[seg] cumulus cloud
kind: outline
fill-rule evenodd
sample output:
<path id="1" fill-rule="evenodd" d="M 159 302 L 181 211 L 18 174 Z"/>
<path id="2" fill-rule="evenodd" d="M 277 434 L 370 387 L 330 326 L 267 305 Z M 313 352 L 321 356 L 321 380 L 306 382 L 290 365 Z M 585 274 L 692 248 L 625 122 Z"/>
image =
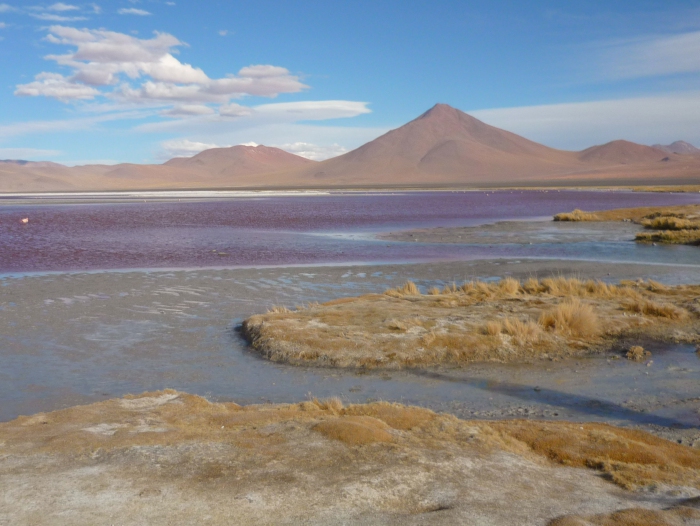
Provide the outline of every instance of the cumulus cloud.
<path id="1" fill-rule="evenodd" d="M 151 15 L 151 13 L 145 10 L 136 8 L 122 8 L 117 11 L 117 13 L 123 15 L 128 15 L 147 16 Z"/>
<path id="2" fill-rule="evenodd" d="M 219 79 L 211 79 L 201 69 L 180 61 L 173 54 L 185 44 L 171 34 L 156 32 L 151 39 L 141 39 L 127 34 L 104 30 L 79 29 L 60 25 L 50 26 L 45 41 L 57 45 L 72 46 L 73 50 L 65 54 L 49 55 L 44 57 L 72 70 L 72 75 L 63 78 L 64 84 L 73 83 L 73 90 L 64 89 L 57 98 L 63 101 L 71 100 L 70 93 L 75 93 L 74 99 L 85 99 L 88 92 L 91 98 L 101 95 L 129 103 L 157 105 L 216 103 L 226 105 L 233 98 L 240 98 L 247 95 L 273 97 L 281 93 L 295 93 L 308 87 L 285 68 L 269 65 L 253 65 L 242 68 L 237 74 L 231 74 Z M 48 85 L 56 80 L 48 76 L 39 78 L 29 85 L 18 85 L 17 95 L 35 95 L 54 96 L 55 90 L 43 89 L 36 84 L 44 79 Z M 109 91 L 99 91 L 99 88 L 117 86 Z M 88 87 L 98 89 L 97 93 Z"/>
<path id="3" fill-rule="evenodd" d="M 603 65 L 603 71 L 606 77 L 616 79 L 624 79 L 700 72 L 700 30 L 673 35 L 653 35 L 631 40 L 619 41 L 603 44 L 601 51 L 601 58 Z"/>
<path id="4" fill-rule="evenodd" d="M 36 75 L 35 81 L 18 86 L 15 95 L 22 96 L 45 96 L 55 98 L 62 101 L 95 99 L 94 98 L 101 93 L 95 88 L 73 82 L 62 75 L 53 73 L 43 73 Z"/>
<path id="5" fill-rule="evenodd" d="M 210 107 L 205 105 L 187 104 L 179 105 L 163 112 L 162 114 L 173 117 L 195 116 L 208 115 L 214 114 L 216 112 Z"/>
<path id="6" fill-rule="evenodd" d="M 534 106 L 482 110 L 470 112 L 470 114 L 494 126 L 500 127 L 553 147 L 576 150 L 622 138 L 644 144 L 667 143 L 681 139 L 700 146 L 700 129 L 697 125 L 700 120 L 700 92 L 690 92 L 646 97 Z"/>

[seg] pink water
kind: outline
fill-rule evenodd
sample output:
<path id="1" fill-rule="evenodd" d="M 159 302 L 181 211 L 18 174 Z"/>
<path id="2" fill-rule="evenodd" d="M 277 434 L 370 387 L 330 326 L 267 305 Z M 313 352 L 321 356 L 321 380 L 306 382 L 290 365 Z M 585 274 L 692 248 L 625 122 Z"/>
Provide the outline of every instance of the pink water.
<path id="1" fill-rule="evenodd" d="M 40 271 L 142 268 L 195 268 L 359 262 L 400 262 L 497 257 L 587 258 L 684 263 L 697 263 L 697 250 L 684 247 L 654 250 L 613 239 L 608 243 L 542 244 L 534 245 L 453 245 L 378 242 L 371 237 L 377 232 L 435 226 L 474 225 L 506 219 L 542 218 L 573 209 L 595 210 L 625 207 L 695 203 L 700 202 L 700 194 L 682 194 L 582 191 L 491 191 L 491 192 L 375 194 L 222 199 L 218 200 L 144 201 L 140 199 L 116 203 L 83 202 L 78 204 L 53 204 L 47 199 L 21 204 L 0 204 L 0 273 Z M 21 224 L 22 217 L 29 217 L 29 224 Z"/>

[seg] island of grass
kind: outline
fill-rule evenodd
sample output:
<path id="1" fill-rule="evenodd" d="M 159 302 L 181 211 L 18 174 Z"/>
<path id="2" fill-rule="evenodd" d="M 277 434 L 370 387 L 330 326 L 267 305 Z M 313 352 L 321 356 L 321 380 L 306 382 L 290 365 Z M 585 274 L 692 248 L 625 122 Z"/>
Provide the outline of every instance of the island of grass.
<path id="1" fill-rule="evenodd" d="M 554 221 L 578 222 L 583 221 L 595 222 L 614 221 L 627 221 L 639 224 L 649 231 L 636 233 L 635 240 L 639 242 L 653 243 L 682 244 L 700 246 L 700 205 L 686 205 L 682 206 L 650 207 L 619 209 L 591 212 L 586 212 L 578 209 L 568 213 L 561 213 L 554 216 Z"/>
<path id="2" fill-rule="evenodd" d="M 507 277 L 497 283 L 469 282 L 423 293 L 411 282 L 383 293 L 342 299 L 290 310 L 283 307 L 246 319 L 241 330 L 254 349 L 267 359 L 290 364 L 335 367 L 380 368 L 426 367 L 440 365 L 459 365 L 480 361 L 507 362 L 560 357 L 615 350 L 624 351 L 652 340 L 700 342 L 700 285 L 668 287 L 654 281 L 622 282 L 617 285 L 567 278 L 529 279 L 523 282 Z"/>
<path id="3" fill-rule="evenodd" d="M 383 402 L 345 405 L 338 399 L 246 406 L 230 403 L 212 403 L 198 396 L 166 390 L 22 417 L 0 424 L 0 480 L 3 490 L 0 515 L 7 524 L 65 525 L 82 524 L 509 524 L 626 524 L 630 525 L 697 524 L 683 521 L 700 519 L 696 496 L 700 489 L 700 451 L 636 430 L 595 423 L 531 421 L 525 420 L 469 421 L 421 408 Z"/>

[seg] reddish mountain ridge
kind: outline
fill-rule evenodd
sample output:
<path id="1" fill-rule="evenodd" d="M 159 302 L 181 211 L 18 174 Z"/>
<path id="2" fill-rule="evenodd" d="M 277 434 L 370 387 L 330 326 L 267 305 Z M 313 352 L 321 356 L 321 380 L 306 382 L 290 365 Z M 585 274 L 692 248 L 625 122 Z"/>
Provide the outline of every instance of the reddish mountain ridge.
<path id="1" fill-rule="evenodd" d="M 619 163 L 623 164 L 660 161 L 667 157 L 669 153 L 657 148 L 638 144 L 623 140 L 617 140 L 605 144 L 591 147 L 579 153 L 578 157 L 581 161 L 597 163 Z"/>
<path id="2" fill-rule="evenodd" d="M 95 165 L 70 168 L 50 163 L 0 163 L 0 191 L 11 192 L 26 191 L 206 188 L 297 187 L 496 186 L 522 185 L 693 184 L 700 182 L 700 156 L 669 153 L 661 149 L 619 140 L 577 152 L 553 149 L 487 124 L 445 104 L 437 104 L 419 117 L 346 154 L 321 162 L 311 161 L 276 148 L 261 146 L 239 146 L 206 150 L 190 158 L 175 158 L 161 165 L 124 164 L 113 166 Z"/>
<path id="3" fill-rule="evenodd" d="M 236 176 L 280 171 L 286 169 L 316 163 L 314 161 L 298 156 L 277 148 L 260 145 L 256 146 L 238 145 L 227 148 L 216 148 L 205 150 L 192 157 L 186 158 L 174 158 L 164 163 L 165 166 L 191 170 L 204 170 L 212 174 L 232 176 Z"/>
<path id="4" fill-rule="evenodd" d="M 668 153 L 673 153 L 681 155 L 695 155 L 700 154 L 700 149 L 685 141 L 681 141 L 679 140 L 667 145 L 656 144 L 652 146 Z"/>

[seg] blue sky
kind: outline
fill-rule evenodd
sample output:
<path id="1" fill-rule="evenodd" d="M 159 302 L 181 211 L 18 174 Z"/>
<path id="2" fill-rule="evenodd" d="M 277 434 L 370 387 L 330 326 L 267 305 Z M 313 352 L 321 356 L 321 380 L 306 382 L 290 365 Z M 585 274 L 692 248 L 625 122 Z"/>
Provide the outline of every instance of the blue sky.
<path id="1" fill-rule="evenodd" d="M 159 162 L 176 155 L 192 155 L 203 148 L 248 143 L 274 145 L 318 160 L 342 153 L 412 119 L 437 102 L 448 103 L 483 120 L 554 147 L 575 150 L 621 138 L 648 144 L 684 139 L 700 145 L 700 8 L 695 1 L 490 1 L 274 1 L 96 0 L 92 2 L 44 2 L 0 0 L 0 158 L 46 159 L 67 164 L 98 162 Z"/>

